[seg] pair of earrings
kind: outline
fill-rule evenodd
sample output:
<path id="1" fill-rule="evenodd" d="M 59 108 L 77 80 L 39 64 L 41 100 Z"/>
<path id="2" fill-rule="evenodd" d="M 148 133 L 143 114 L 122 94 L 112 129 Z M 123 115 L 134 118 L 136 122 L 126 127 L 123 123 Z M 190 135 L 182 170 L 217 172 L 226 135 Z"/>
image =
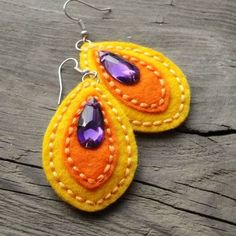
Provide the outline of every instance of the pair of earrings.
<path id="1" fill-rule="evenodd" d="M 160 132 L 175 128 L 185 120 L 189 112 L 190 96 L 190 90 L 186 79 L 182 71 L 169 59 L 162 54 L 151 49 L 127 42 L 99 42 L 95 43 L 88 40 L 88 34 L 82 20 L 70 16 L 67 12 L 67 7 L 70 2 L 75 1 L 101 11 L 112 11 L 108 8 L 99 9 L 84 2 L 76 0 L 68 0 L 64 5 L 65 14 L 71 19 L 79 22 L 82 28 L 82 39 L 76 43 L 76 48 L 80 53 L 80 67 L 77 60 L 73 58 L 66 59 L 59 68 L 60 95 L 58 103 L 60 104 L 62 89 L 61 69 L 65 62 L 72 60 L 76 63 L 74 68 L 82 75 L 82 80 L 67 96 L 57 110 L 48 127 L 44 137 L 43 146 L 43 165 L 48 181 L 61 198 L 75 207 L 85 211 L 97 211 L 103 209 L 118 199 L 126 190 L 132 181 L 137 165 L 137 149 L 133 131 L 146 132 Z"/>

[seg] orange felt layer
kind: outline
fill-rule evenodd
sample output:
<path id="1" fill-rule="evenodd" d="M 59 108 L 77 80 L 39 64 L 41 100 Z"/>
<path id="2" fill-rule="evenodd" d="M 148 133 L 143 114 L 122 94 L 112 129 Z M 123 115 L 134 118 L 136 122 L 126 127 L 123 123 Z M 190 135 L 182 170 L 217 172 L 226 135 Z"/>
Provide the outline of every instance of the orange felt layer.
<path id="1" fill-rule="evenodd" d="M 105 68 L 101 65 L 98 54 L 99 50 L 91 49 L 93 51 L 94 59 L 96 63 L 97 71 L 104 84 L 109 88 L 110 88 L 110 92 L 125 104 L 139 111 L 144 112 L 156 113 L 157 112 L 162 112 L 166 110 L 168 106 L 170 94 L 168 84 L 161 82 L 160 72 L 154 66 L 150 64 L 148 65 L 143 61 L 133 56 L 129 56 L 125 53 L 114 49 L 109 49 L 110 52 L 114 53 L 130 63 L 134 65 L 139 69 L 140 75 L 140 79 L 138 83 L 131 85 L 122 84 L 107 73 Z"/>
<path id="2" fill-rule="evenodd" d="M 105 137 L 102 143 L 98 148 L 94 149 L 87 149 L 80 145 L 77 136 L 77 126 L 79 115 L 83 109 L 83 105 L 78 104 L 78 109 L 68 125 L 68 129 L 67 134 L 65 138 L 65 150 L 64 157 L 65 163 L 71 175 L 83 186 L 89 189 L 94 189 L 98 187 L 102 184 L 109 179 L 115 167 L 117 160 L 118 150 L 118 146 L 115 139 L 116 132 L 112 124 L 111 120 L 107 114 L 106 108 L 103 107 L 100 102 L 105 122 Z M 101 100 L 99 95 L 95 94 L 92 94 L 88 97 L 94 96 L 99 101 Z"/>

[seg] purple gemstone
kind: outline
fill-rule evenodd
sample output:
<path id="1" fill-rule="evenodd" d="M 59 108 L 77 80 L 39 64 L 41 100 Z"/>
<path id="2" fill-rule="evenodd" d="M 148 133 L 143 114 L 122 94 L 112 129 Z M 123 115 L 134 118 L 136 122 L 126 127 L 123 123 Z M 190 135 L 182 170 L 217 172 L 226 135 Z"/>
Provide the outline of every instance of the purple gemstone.
<path id="1" fill-rule="evenodd" d="M 80 116 L 77 129 L 77 137 L 81 145 L 86 148 L 92 149 L 98 147 L 102 142 L 104 138 L 104 123 L 103 114 L 102 114 L 100 105 L 96 99 L 95 98 L 91 98 L 87 103 L 84 108 Z"/>
<path id="2" fill-rule="evenodd" d="M 118 81 L 127 85 L 130 85 L 135 83 L 139 81 L 140 77 L 140 73 L 138 68 L 134 65 L 129 63 L 119 56 L 113 53 L 105 51 L 100 51 L 99 53 L 100 61 L 101 63 L 109 74 Z"/>

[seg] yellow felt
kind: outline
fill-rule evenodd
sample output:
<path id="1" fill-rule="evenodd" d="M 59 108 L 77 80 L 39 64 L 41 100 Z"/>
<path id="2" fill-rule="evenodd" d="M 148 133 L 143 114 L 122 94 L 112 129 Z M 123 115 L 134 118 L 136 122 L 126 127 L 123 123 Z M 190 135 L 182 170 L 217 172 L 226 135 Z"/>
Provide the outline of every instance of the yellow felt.
<path id="1" fill-rule="evenodd" d="M 139 59 L 147 64 L 154 65 L 160 73 L 160 76 L 168 83 L 170 90 L 170 99 L 168 107 L 164 112 L 153 113 L 141 112 L 127 105 L 121 101 L 118 101 L 120 105 L 127 115 L 134 130 L 144 132 L 160 132 L 175 128 L 181 124 L 186 118 L 188 116 L 190 103 L 190 89 L 186 78 L 182 71 L 169 59 L 162 54 L 149 48 L 143 47 L 132 43 L 120 42 L 99 42 L 97 43 L 85 43 L 82 47 L 82 51 L 80 54 L 80 60 L 81 68 L 85 69 L 96 70 L 96 63 L 91 49 L 106 50 L 108 51 L 114 48 L 120 52 L 120 54 L 124 53 Z"/>
<path id="2" fill-rule="evenodd" d="M 133 178 L 137 164 L 137 150 L 135 140 L 131 126 L 126 116 L 113 97 L 105 90 L 103 86 L 90 79 L 86 79 L 86 80 L 73 89 L 65 99 L 58 109 L 51 121 L 44 136 L 43 145 L 43 166 L 48 180 L 56 192 L 62 199 L 75 207 L 85 211 L 97 211 L 102 209 L 114 202 L 123 194 L 130 184 Z M 102 98 L 101 101 L 111 121 L 113 126 L 116 130 L 116 138 L 119 149 L 119 154 L 116 166 L 111 177 L 101 186 L 93 190 L 86 189 L 73 178 L 68 171 L 63 159 L 65 135 L 68 129 L 68 125 L 71 121 L 71 118 L 81 102 L 87 99 L 90 94 L 94 94 L 96 93 Z"/>

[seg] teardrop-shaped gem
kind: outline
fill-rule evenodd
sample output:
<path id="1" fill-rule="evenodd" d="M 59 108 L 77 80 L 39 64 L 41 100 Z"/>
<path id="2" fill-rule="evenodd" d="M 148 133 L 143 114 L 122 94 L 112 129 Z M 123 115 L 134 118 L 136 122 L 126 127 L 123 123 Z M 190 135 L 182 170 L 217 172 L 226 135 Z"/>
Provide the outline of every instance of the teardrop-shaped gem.
<path id="1" fill-rule="evenodd" d="M 113 53 L 105 51 L 100 51 L 99 53 L 100 61 L 101 63 L 109 74 L 114 78 L 120 82 L 125 84 L 130 85 L 134 84 L 138 82 L 140 78 L 140 73 L 138 68 L 134 65 L 124 60 L 124 59 Z"/>
<path id="2" fill-rule="evenodd" d="M 80 143 L 83 147 L 91 149 L 96 148 L 101 144 L 104 138 L 104 123 L 103 114 L 102 114 L 100 105 L 97 100 L 93 97 L 86 104 L 80 116 L 77 129 L 77 137 Z"/>

